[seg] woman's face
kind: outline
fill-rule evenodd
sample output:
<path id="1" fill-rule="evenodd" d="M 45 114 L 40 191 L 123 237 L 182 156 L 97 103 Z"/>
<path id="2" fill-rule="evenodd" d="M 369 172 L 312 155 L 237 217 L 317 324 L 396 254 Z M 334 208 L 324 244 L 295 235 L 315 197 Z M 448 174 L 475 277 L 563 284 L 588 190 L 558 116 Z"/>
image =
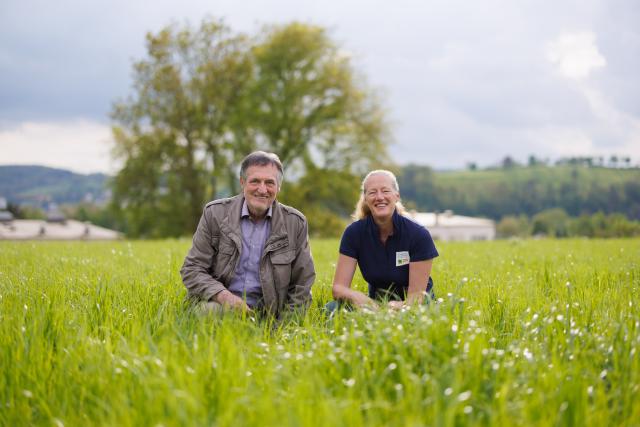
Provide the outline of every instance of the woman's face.
<path id="1" fill-rule="evenodd" d="M 373 174 L 364 182 L 364 192 L 365 202 L 371 212 L 374 219 L 383 219 L 390 218 L 393 214 L 396 204 L 399 200 L 399 193 L 394 190 L 391 178 L 385 174 Z"/>

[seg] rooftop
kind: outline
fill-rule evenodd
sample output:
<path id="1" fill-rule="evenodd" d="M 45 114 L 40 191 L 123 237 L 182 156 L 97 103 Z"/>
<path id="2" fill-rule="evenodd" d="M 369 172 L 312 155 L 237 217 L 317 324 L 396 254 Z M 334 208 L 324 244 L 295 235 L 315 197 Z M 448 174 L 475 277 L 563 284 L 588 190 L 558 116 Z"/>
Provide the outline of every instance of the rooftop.
<path id="1" fill-rule="evenodd" d="M 408 214 L 415 221 L 428 228 L 441 227 L 494 227 L 494 221 L 489 219 L 473 217 L 458 215 L 454 215 L 452 211 L 448 210 L 442 213 L 422 213 L 413 211 Z"/>
<path id="2" fill-rule="evenodd" d="M 114 240 L 122 238 L 122 234 L 118 232 L 91 224 L 74 220 L 67 220 L 63 222 L 49 222 L 41 220 L 12 220 L 14 221 L 0 223 L 0 240 Z"/>

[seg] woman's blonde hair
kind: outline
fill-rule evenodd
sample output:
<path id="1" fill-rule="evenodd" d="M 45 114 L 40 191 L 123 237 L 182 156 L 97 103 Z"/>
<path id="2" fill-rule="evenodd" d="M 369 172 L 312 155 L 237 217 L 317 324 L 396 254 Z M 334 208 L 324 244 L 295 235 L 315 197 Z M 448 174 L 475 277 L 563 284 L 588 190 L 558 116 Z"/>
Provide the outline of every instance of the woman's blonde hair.
<path id="1" fill-rule="evenodd" d="M 361 190 L 359 199 L 352 217 L 356 220 L 363 219 L 371 215 L 371 212 L 365 201 L 365 182 L 373 175 L 381 174 L 387 176 L 391 181 L 393 190 L 399 195 L 400 194 L 398 182 L 394 174 L 391 171 L 379 169 L 381 170 L 373 170 L 366 175 L 361 184 Z M 407 211 L 399 200 L 395 205 L 398 214 L 405 215 Z"/>

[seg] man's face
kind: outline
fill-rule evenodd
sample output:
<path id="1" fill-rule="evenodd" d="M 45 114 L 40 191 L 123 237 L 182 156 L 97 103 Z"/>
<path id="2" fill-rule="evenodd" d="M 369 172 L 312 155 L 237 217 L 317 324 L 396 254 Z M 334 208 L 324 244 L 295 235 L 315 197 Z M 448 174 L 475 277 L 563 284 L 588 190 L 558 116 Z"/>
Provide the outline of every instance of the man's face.
<path id="1" fill-rule="evenodd" d="M 250 214 L 255 218 L 261 218 L 265 216 L 269 208 L 275 199 L 279 190 L 278 179 L 278 170 L 276 166 L 270 164 L 265 166 L 255 165 L 249 167 L 246 172 L 246 182 L 241 176 L 240 181 Z"/>

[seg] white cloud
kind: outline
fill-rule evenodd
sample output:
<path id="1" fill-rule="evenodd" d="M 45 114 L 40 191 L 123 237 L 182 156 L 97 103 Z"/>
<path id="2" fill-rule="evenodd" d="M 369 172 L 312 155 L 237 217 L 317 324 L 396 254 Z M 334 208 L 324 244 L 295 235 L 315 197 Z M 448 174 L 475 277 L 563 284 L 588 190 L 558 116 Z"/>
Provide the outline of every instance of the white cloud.
<path id="1" fill-rule="evenodd" d="M 596 44 L 596 37 L 594 33 L 590 31 L 582 31 L 584 32 L 564 33 L 559 36 L 547 46 L 547 57 L 558 69 L 563 76 L 573 79 L 580 79 L 588 77 L 591 72 L 595 69 L 606 66 L 607 62 L 604 56 L 600 53 Z"/>
<path id="2" fill-rule="evenodd" d="M 416 161 L 438 167 L 463 167 L 468 160 L 490 165 L 508 154 L 523 160 L 530 154 L 542 157 L 592 154 L 581 150 L 605 151 L 618 155 L 629 155 L 640 161 L 640 111 L 637 100 L 640 93 L 640 82 L 633 73 L 640 61 L 640 10 L 637 0 L 621 0 L 613 4 L 605 0 L 531 1 L 398 0 L 393 2 L 364 0 L 315 2 L 311 0 L 236 1 L 232 0 L 188 0 L 181 2 L 158 0 L 151 11 L 142 0 L 92 1 L 64 0 L 53 10 L 42 0 L 5 0 L 0 18 L 0 116 L 5 120 L 53 125 L 64 118 L 81 118 L 107 124 L 110 103 L 131 93 L 131 60 L 145 56 L 144 32 L 156 32 L 170 22 L 198 24 L 205 16 L 223 17 L 234 31 L 256 32 L 261 25 L 296 20 L 325 26 L 370 85 L 376 87 L 389 115 L 397 144 L 390 149 L 393 159 L 402 163 Z M 4 129 L 0 120 L 0 163 L 8 163 L 7 134 L 15 141 L 17 129 Z M 88 157 L 74 169 L 109 168 L 106 148 L 91 162 Z M 26 163 L 42 163 L 42 157 L 54 159 L 52 155 L 42 156 L 42 149 L 31 149 L 35 157 L 22 160 Z M 77 122 L 65 121 L 48 134 L 76 127 Z M 75 128 L 64 135 L 82 133 Z M 79 151 L 59 147 L 57 151 Z M 105 125 L 104 138 L 109 139 Z"/>
<path id="3" fill-rule="evenodd" d="M 529 144 L 544 152 L 551 154 L 554 157 L 565 157 L 595 155 L 606 154 L 597 151 L 591 138 L 588 132 L 582 129 L 557 126 L 550 126 L 531 129 L 525 132 L 524 136 Z"/>
<path id="4" fill-rule="evenodd" d="M 110 127 L 97 122 L 85 120 L 71 120 L 62 122 L 38 122 L 32 121 L 0 127 L 0 164 L 31 164 L 44 165 L 66 169 L 81 173 L 103 172 L 108 173 L 114 172 L 115 168 L 110 158 L 110 151 L 113 145 Z"/>
<path id="5" fill-rule="evenodd" d="M 640 119 L 618 108 L 594 81 L 587 79 L 593 70 L 606 67 L 607 62 L 596 44 L 596 35 L 589 31 L 573 33 L 564 33 L 547 46 L 548 59 L 557 67 L 561 75 L 569 79 L 569 87 L 581 96 L 591 113 L 592 118 L 578 129 L 557 127 L 552 129 L 540 129 L 535 133 L 539 135 L 547 135 L 549 148 L 561 155 L 606 155 L 615 154 L 630 155 L 636 159 L 640 154 Z"/>
<path id="6" fill-rule="evenodd" d="M 635 158 L 640 157 L 640 119 L 616 108 L 607 97 L 597 90 L 586 86 L 580 86 L 578 89 L 586 99 L 596 119 L 597 130 L 608 135 L 611 140 L 607 144 L 610 151 L 616 151 L 621 154 L 630 155 Z"/>

